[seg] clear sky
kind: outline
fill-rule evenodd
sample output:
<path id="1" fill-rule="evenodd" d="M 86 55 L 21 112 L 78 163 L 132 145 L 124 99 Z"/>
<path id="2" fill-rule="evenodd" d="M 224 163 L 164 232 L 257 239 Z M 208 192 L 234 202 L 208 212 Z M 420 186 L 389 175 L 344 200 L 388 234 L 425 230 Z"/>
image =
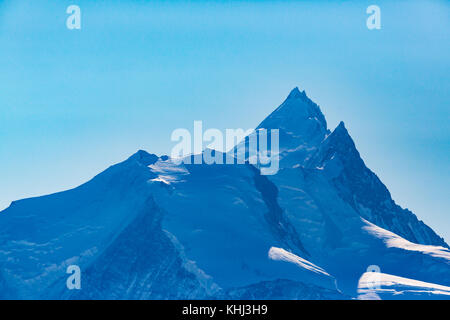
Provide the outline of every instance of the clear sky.
<path id="1" fill-rule="evenodd" d="M 74 187 L 86 181 L 110 165 L 123 160 L 140 148 L 159 154 L 169 154 L 173 144 L 169 136 L 175 128 L 192 129 L 194 120 L 203 120 L 204 128 L 252 128 L 279 105 L 293 87 L 299 86 L 321 107 L 332 130 L 343 119 L 367 165 L 381 178 L 399 204 L 412 210 L 450 242 L 449 195 L 450 167 L 450 1 L 434 1 L 266 1 L 127 1 L 61 0 L 44 1 L 0 0 L 0 209 L 7 207 L 12 200 L 51 193 Z M 381 7 L 381 30 L 368 30 L 366 9 L 371 3 Z M 81 7 L 81 30 L 68 30 L 66 9 L 72 3 Z"/>

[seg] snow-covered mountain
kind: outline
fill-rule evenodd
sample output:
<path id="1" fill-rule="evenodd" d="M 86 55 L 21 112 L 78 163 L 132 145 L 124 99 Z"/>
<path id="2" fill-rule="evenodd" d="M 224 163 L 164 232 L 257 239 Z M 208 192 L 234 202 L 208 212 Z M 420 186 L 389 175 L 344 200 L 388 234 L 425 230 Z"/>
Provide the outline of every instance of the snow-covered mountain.
<path id="1" fill-rule="evenodd" d="M 399 289 L 408 298 L 410 293 L 423 298 L 446 297 L 450 283 L 450 249 L 442 238 L 410 212 L 395 204 L 388 190 L 375 174 L 366 167 L 343 123 L 331 132 L 319 107 L 296 87 L 281 105 L 257 127 L 280 130 L 280 171 L 274 176 L 265 176 L 252 164 L 218 165 L 174 163 L 169 157 L 153 155 L 141 150 L 123 162 L 111 167 L 77 188 L 56 194 L 13 202 L 10 207 L 0 213 L 0 298 L 87 299 L 312 299 L 397 298 Z M 82 290 L 68 290 L 66 286 L 66 267 L 74 264 L 80 266 L 82 274 Z M 381 287 L 374 292 L 368 284 L 367 267 L 377 265 L 382 275 Z"/>

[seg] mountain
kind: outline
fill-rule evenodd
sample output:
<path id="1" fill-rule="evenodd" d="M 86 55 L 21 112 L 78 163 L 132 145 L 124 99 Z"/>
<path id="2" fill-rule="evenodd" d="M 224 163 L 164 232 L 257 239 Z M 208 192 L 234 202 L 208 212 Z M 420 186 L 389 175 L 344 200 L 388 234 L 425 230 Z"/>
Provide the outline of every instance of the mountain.
<path id="1" fill-rule="evenodd" d="M 45 299 L 309 299 L 393 298 L 393 296 L 370 291 L 366 280 L 368 267 L 376 265 L 385 279 L 395 279 L 399 289 L 417 280 L 430 290 L 407 289 L 404 297 L 422 295 L 427 298 L 436 297 L 429 291 L 450 286 L 450 250 L 445 241 L 409 211 L 395 204 L 388 190 L 373 172 L 366 167 L 343 123 L 331 132 L 319 107 L 307 97 L 306 93 L 295 88 L 281 105 L 259 125 L 257 129 L 280 129 L 280 167 L 277 174 L 269 176 L 262 175 L 259 168 L 249 163 L 229 165 L 213 164 L 179 164 L 166 156 L 159 156 L 140 150 L 126 160 L 107 169 L 86 183 L 74 189 L 46 196 L 16 201 L 0 214 L 0 298 Z M 68 265 L 78 265 L 81 270 L 81 290 L 67 290 Z"/>
<path id="2" fill-rule="evenodd" d="M 324 170 L 326 176 L 338 191 L 340 197 L 364 218 L 386 229 L 394 232 L 406 239 L 416 243 L 444 246 L 448 247 L 444 240 L 440 237 L 430 228 L 421 221 L 409 210 L 403 209 L 392 200 L 389 190 L 371 170 L 366 167 L 358 151 L 343 122 L 341 122 L 338 126 L 323 142 L 317 151 L 308 162 L 307 167 L 312 170 L 316 169 Z"/>
<path id="3" fill-rule="evenodd" d="M 280 106 L 258 125 L 257 129 L 278 129 L 280 132 L 280 148 L 282 152 L 286 153 L 294 151 L 298 154 L 300 150 L 305 154 L 310 153 L 310 148 L 315 148 L 319 145 L 329 132 L 325 118 L 318 105 L 308 98 L 304 90 L 301 92 L 298 88 L 294 88 L 290 93 L 287 98 Z"/>

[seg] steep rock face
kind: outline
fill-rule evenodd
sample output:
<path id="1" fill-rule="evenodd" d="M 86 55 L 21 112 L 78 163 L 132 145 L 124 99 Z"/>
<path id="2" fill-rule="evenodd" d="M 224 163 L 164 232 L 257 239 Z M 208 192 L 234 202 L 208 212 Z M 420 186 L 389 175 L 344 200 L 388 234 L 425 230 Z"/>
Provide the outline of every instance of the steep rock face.
<path id="1" fill-rule="evenodd" d="M 308 256 L 310 255 L 304 246 L 297 233 L 296 229 L 291 225 L 290 221 L 286 217 L 278 202 L 278 188 L 265 176 L 261 175 L 257 169 L 252 167 L 252 168 L 255 173 L 254 181 L 256 189 L 260 192 L 265 203 L 269 211 L 264 216 L 273 233 L 289 248 L 298 248 L 304 255 Z"/>
<path id="2" fill-rule="evenodd" d="M 258 128 L 275 129 L 280 130 L 281 169 L 302 168 L 306 170 L 318 170 L 330 180 L 341 198 L 347 203 L 362 217 L 413 242 L 422 244 L 448 246 L 434 231 L 416 217 L 412 212 L 397 205 L 392 198 L 389 191 L 376 175 L 364 163 L 356 147 L 343 122 L 340 123 L 332 133 L 328 130 L 325 118 L 318 105 L 313 102 L 307 97 L 306 93 L 295 88 L 281 105 L 275 111 L 262 121 Z M 281 179 L 277 177 L 272 177 L 279 187 L 289 182 L 291 178 Z"/>
<path id="3" fill-rule="evenodd" d="M 415 243 L 431 245 L 449 246 L 435 232 L 421 221 L 410 211 L 403 209 L 394 202 L 388 189 L 372 171 L 366 167 L 357 150 L 353 141 L 342 121 L 335 130 L 323 141 L 318 150 L 307 163 L 306 168 L 320 170 L 330 179 L 342 198 L 365 219 L 383 228 L 391 231 Z"/>
<path id="4" fill-rule="evenodd" d="M 150 196 L 139 215 L 120 234 L 110 245 L 86 270 L 83 279 L 83 290 L 69 294 L 66 298 L 75 299 L 198 299 L 212 297 L 216 292 L 213 283 L 209 285 L 198 279 L 195 273 L 188 271 L 180 254 L 168 235 L 161 228 L 161 221 L 163 217 L 163 213 Z"/>

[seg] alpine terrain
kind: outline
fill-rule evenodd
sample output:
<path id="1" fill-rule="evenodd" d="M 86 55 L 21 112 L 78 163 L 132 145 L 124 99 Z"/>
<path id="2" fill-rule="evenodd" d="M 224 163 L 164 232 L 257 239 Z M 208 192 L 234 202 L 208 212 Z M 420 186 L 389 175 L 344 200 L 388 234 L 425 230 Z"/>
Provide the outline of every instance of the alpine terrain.
<path id="1" fill-rule="evenodd" d="M 343 122 L 330 132 L 319 106 L 309 99 L 304 91 L 295 88 L 283 103 L 259 125 L 257 129 L 279 129 L 280 149 L 279 171 L 274 175 L 262 175 L 259 168 L 247 162 L 243 164 L 178 164 L 167 156 L 159 156 L 140 150 L 126 160 L 107 169 L 79 187 L 55 194 L 11 202 L 10 207 L 0 213 L 0 299 L 353 299 L 450 299 L 450 250 L 446 242 L 410 211 L 396 204 L 387 188 L 365 164 Z M 81 269 L 81 290 L 68 290 L 66 268 L 75 264 Z"/>

